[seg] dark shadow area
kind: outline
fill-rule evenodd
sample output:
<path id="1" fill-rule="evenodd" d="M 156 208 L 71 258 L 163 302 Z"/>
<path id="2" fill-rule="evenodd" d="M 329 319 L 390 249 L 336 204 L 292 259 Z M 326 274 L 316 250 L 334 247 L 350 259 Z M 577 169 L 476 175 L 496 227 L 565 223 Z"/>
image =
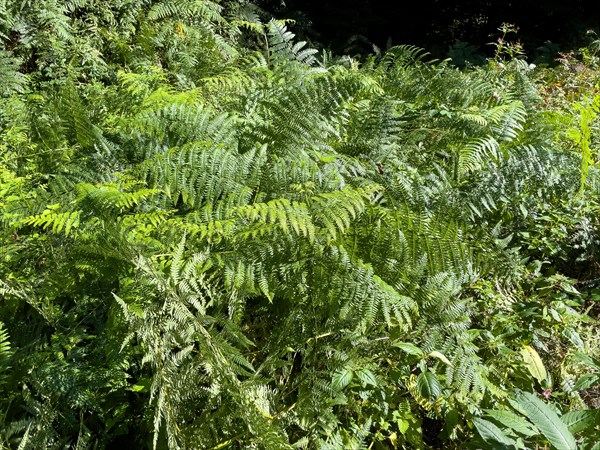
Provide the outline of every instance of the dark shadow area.
<path id="1" fill-rule="evenodd" d="M 374 45 L 384 50 L 388 45 L 409 44 L 423 47 L 438 57 L 445 57 L 453 46 L 463 48 L 470 44 L 469 51 L 488 56 L 493 53 L 493 46 L 487 44 L 496 40 L 500 34 L 498 29 L 502 23 L 511 23 L 520 28 L 517 37 L 523 44 L 525 52 L 530 60 L 561 49 L 567 51 L 588 43 L 593 37 L 587 30 L 600 30 L 600 3 L 587 0 L 506 1 L 486 0 L 467 0 L 456 2 L 445 0 L 425 0 L 417 2 L 397 1 L 390 4 L 374 0 L 321 1 L 317 0 L 286 0 L 285 4 L 277 0 L 262 1 L 262 6 L 280 18 L 292 18 L 296 20 L 294 30 L 301 38 L 331 49 L 338 53 L 354 54 L 372 52 Z"/>

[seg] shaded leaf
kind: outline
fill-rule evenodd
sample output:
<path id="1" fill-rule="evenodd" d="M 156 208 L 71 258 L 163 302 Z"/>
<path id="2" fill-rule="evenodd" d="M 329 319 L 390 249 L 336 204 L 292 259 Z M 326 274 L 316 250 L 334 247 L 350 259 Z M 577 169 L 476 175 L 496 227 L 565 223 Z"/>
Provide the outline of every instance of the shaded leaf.
<path id="1" fill-rule="evenodd" d="M 355 372 L 355 374 L 361 382 L 362 382 L 366 385 L 368 385 L 377 386 L 377 382 L 375 376 L 371 371 L 367 369 L 362 369 L 364 370 L 359 370 Z"/>
<path id="2" fill-rule="evenodd" d="M 424 355 L 423 351 L 418 347 L 410 343 L 400 342 L 401 343 L 397 343 L 393 344 L 393 346 L 399 348 L 408 354 L 423 357 Z"/>
<path id="3" fill-rule="evenodd" d="M 586 430 L 587 435 L 591 430 L 600 424 L 600 410 L 596 409 L 597 410 L 586 410 L 572 411 L 563 415 L 561 418 L 566 425 L 571 433 L 576 434 Z"/>
<path id="4" fill-rule="evenodd" d="M 593 358 L 589 356 L 579 352 L 575 352 L 574 355 L 579 361 L 591 368 L 594 368 L 600 370 L 600 361 L 599 361 L 595 358 Z"/>
<path id="5" fill-rule="evenodd" d="M 527 392 L 517 391 L 515 395 L 515 399 L 524 413 L 548 440 L 551 444 L 559 450 L 576 450 L 577 446 L 574 438 L 567 426 L 552 409 L 535 395 Z"/>
<path id="6" fill-rule="evenodd" d="M 493 423 L 477 417 L 472 420 L 480 436 L 484 439 L 486 443 L 493 444 L 500 444 L 509 447 L 513 446 L 517 443 L 508 436 L 499 428 Z"/>
<path id="7" fill-rule="evenodd" d="M 581 390 L 585 390 L 590 388 L 600 383 L 600 374 L 584 374 L 577 380 L 574 386 L 574 390 L 578 391 Z"/>
<path id="8" fill-rule="evenodd" d="M 354 372 L 348 369 L 340 369 L 335 372 L 333 376 L 332 383 L 332 388 L 339 391 L 343 390 L 347 386 L 349 385 L 353 378 Z"/>
<path id="9" fill-rule="evenodd" d="M 511 411 L 505 410 L 489 410 L 485 410 L 487 416 L 518 433 L 528 437 L 533 436 L 540 432 L 525 419 L 516 414 Z"/>
<path id="10" fill-rule="evenodd" d="M 420 395 L 424 398 L 432 400 L 436 399 L 440 396 L 441 392 L 441 385 L 436 375 L 431 372 L 427 371 L 420 374 L 417 378 L 417 386 Z"/>

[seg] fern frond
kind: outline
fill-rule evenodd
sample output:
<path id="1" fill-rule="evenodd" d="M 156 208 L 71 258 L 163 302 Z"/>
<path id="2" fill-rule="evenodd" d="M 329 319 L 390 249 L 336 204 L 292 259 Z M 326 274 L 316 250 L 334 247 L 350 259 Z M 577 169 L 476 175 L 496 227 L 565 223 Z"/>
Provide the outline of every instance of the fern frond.
<path id="1" fill-rule="evenodd" d="M 310 209 L 315 218 L 316 223 L 324 227 L 332 239 L 336 239 L 339 233 L 343 234 L 350 226 L 353 220 L 355 220 L 365 208 L 365 202 L 377 188 L 375 185 L 363 188 L 355 189 L 347 189 L 321 194 L 311 198 Z"/>
<path id="2" fill-rule="evenodd" d="M 500 150 L 500 146 L 498 142 L 493 136 L 490 136 L 485 138 L 481 138 L 465 145 L 463 148 L 459 149 L 459 169 L 461 176 L 467 173 L 474 172 L 486 167 L 490 164 L 498 163 L 501 157 Z"/>
<path id="3" fill-rule="evenodd" d="M 77 228 L 79 226 L 81 213 L 80 211 L 76 211 L 54 212 L 55 208 L 44 210 L 41 214 L 24 218 L 19 223 L 23 225 L 29 225 L 37 227 L 41 227 L 45 230 L 48 229 L 54 233 L 60 234 L 64 230 L 65 236 L 68 236 L 73 228 Z"/>
<path id="4" fill-rule="evenodd" d="M 209 144 L 193 143 L 180 148 L 174 148 L 165 153 L 147 161 L 142 167 L 148 171 L 149 184 L 156 189 L 160 189 L 172 202 L 175 207 L 180 199 L 187 206 L 197 209 L 209 204 L 215 207 L 218 199 L 228 199 L 231 207 L 247 204 L 250 200 L 254 188 L 258 185 L 261 168 L 265 160 L 265 148 L 258 148 L 247 152 L 242 155 L 227 148 L 214 148 Z"/>
<path id="5" fill-rule="evenodd" d="M 277 230 L 286 234 L 292 231 L 297 235 L 308 238 L 311 243 L 314 242 L 316 228 L 312 220 L 310 212 L 306 204 L 291 202 L 285 199 L 276 199 L 265 204 L 259 203 L 236 208 L 232 211 L 233 215 L 237 216 L 251 223 L 243 227 L 243 232 L 237 234 L 236 239 L 245 240 L 252 237 L 261 236 L 268 232 Z M 275 229 L 272 228 L 264 225 L 275 225 Z"/>
<path id="6" fill-rule="evenodd" d="M 107 184 L 96 186 L 86 183 L 81 183 L 76 186 L 80 196 L 79 203 L 86 208 L 92 208 L 98 211 L 107 211 L 116 210 L 121 212 L 125 210 L 141 204 L 149 198 L 161 192 L 155 189 L 139 188 L 131 192 L 126 192 L 120 188 L 115 184 Z"/>
<path id="7" fill-rule="evenodd" d="M 26 76 L 19 72 L 20 61 L 12 56 L 10 53 L 4 50 L 0 49 L 0 77 L 3 81 L 2 86 L 0 89 L 0 97 L 5 97 L 15 93 L 22 93 L 28 80 Z"/>
<path id="8" fill-rule="evenodd" d="M 284 21 L 278 21 L 273 19 L 267 25 L 269 40 L 269 47 L 270 59 L 274 62 L 279 62 L 287 60 L 292 60 L 312 67 L 316 62 L 314 55 L 319 52 L 314 49 L 304 49 L 306 42 L 301 41 L 293 44 L 293 41 L 295 36 L 292 32 L 288 31 Z"/>
<path id="9" fill-rule="evenodd" d="M 523 124 L 526 120 L 527 113 L 521 101 L 516 101 L 497 107 L 490 111 L 490 121 L 495 124 L 492 128 L 497 137 L 498 141 L 511 141 L 517 139 L 519 132 L 523 130 Z"/>
<path id="10" fill-rule="evenodd" d="M 9 364 L 11 357 L 13 353 L 10 342 L 8 332 L 4 327 L 4 326 L 0 321 L 0 373 L 4 372 L 9 368 Z"/>
<path id="11" fill-rule="evenodd" d="M 186 19 L 199 17 L 217 23 L 224 21 L 221 15 L 222 7 L 216 3 L 212 1 L 176 0 L 170 0 L 157 3 L 152 6 L 147 16 L 149 20 L 155 21 L 164 20 L 170 18 Z"/>
<path id="12" fill-rule="evenodd" d="M 144 111 L 135 118 L 131 125 L 134 130 L 156 140 L 162 145 L 167 148 L 179 146 L 193 142 L 218 142 L 221 146 L 231 147 L 235 146 L 234 133 L 235 119 L 226 114 L 214 116 L 209 108 L 201 107 L 184 103 L 172 103 L 163 107 Z"/>

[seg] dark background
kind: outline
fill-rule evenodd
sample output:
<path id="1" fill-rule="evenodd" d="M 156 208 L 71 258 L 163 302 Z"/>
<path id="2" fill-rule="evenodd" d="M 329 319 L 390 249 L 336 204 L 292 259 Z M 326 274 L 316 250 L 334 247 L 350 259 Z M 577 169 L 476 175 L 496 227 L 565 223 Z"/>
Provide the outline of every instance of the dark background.
<path id="1" fill-rule="evenodd" d="M 472 44 L 480 53 L 490 56 L 494 47 L 486 44 L 496 40 L 499 35 L 498 27 L 505 22 L 515 24 L 519 29 L 518 34 L 510 37 L 514 40 L 519 39 L 523 44 L 528 57 L 532 58 L 559 49 L 566 51 L 585 45 L 599 36 L 585 33 L 590 29 L 600 32 L 600 0 L 560 0 L 522 1 L 470 0 L 457 1 L 439 0 L 392 1 L 388 3 L 372 0 L 348 0 L 342 1 L 310 0 L 263 0 L 262 6 L 279 18 L 293 18 L 297 23 L 290 28 L 301 38 L 323 47 L 327 47 L 338 53 L 358 53 L 373 52 L 373 44 L 384 50 L 388 44 L 413 44 L 424 48 L 439 57 L 446 56 L 450 47 L 458 41 Z"/>

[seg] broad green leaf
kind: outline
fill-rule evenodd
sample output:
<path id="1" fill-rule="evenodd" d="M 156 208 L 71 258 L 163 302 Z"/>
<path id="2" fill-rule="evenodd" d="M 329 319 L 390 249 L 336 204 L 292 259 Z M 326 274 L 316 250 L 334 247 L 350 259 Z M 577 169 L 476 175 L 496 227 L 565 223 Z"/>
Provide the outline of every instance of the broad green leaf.
<path id="1" fill-rule="evenodd" d="M 371 371 L 367 369 L 362 369 L 364 370 L 359 370 L 355 372 L 355 374 L 359 379 L 361 381 L 365 384 L 368 385 L 377 386 L 377 382 L 375 376 Z"/>
<path id="2" fill-rule="evenodd" d="M 459 423 L 459 411 L 453 408 L 445 412 L 444 419 L 445 424 L 444 425 L 445 433 L 452 439 L 456 438 L 456 430 Z"/>
<path id="3" fill-rule="evenodd" d="M 436 399 L 440 396 L 441 392 L 441 385 L 436 375 L 431 372 L 427 371 L 421 373 L 417 378 L 417 386 L 420 395 L 424 398 L 432 400 Z"/>
<path id="4" fill-rule="evenodd" d="M 524 345 L 521 350 L 521 354 L 526 365 L 531 375 L 541 383 L 546 379 L 547 373 L 543 363 L 539 355 L 535 349 L 528 345 Z"/>
<path id="5" fill-rule="evenodd" d="M 336 160 L 336 156 L 335 154 L 331 155 L 322 155 L 318 153 L 317 154 L 319 158 L 322 162 L 328 163 L 332 162 Z"/>
<path id="6" fill-rule="evenodd" d="M 393 346 L 399 348 L 405 352 L 412 355 L 423 357 L 424 355 L 423 351 L 419 348 L 413 344 L 404 342 L 399 342 L 401 343 L 397 343 L 393 344 Z"/>
<path id="7" fill-rule="evenodd" d="M 339 369 L 334 373 L 332 381 L 332 388 L 338 391 L 342 390 L 349 385 L 353 378 L 354 372 L 348 369 Z"/>
<path id="8" fill-rule="evenodd" d="M 584 354 L 579 352 L 575 352 L 574 355 L 578 360 L 586 365 L 591 368 L 594 368 L 600 370 L 600 362 L 596 359 Z"/>
<path id="9" fill-rule="evenodd" d="M 539 434 L 539 431 L 525 419 L 511 411 L 505 410 L 490 410 L 485 410 L 487 416 L 518 433 L 528 437 Z"/>
<path id="10" fill-rule="evenodd" d="M 590 388 L 600 383 L 600 374 L 590 373 L 592 374 L 585 374 L 580 377 L 575 383 L 574 390 L 585 390 Z"/>
<path id="11" fill-rule="evenodd" d="M 586 430 L 590 431 L 596 426 L 600 425 L 600 410 L 596 409 L 594 410 L 586 410 L 572 411 L 563 415 L 561 418 L 568 428 L 571 433 L 576 434 Z"/>
<path id="12" fill-rule="evenodd" d="M 397 422 L 398 428 L 400 432 L 404 435 L 408 429 L 409 427 L 409 421 L 404 419 L 398 419 Z"/>
<path id="13" fill-rule="evenodd" d="M 563 330 L 562 334 L 574 345 L 580 349 L 584 350 L 584 343 L 580 335 L 576 330 L 571 327 L 568 327 Z"/>
<path id="14" fill-rule="evenodd" d="M 500 444 L 508 447 L 515 446 L 516 442 L 508 436 L 499 428 L 493 423 L 477 417 L 472 420 L 477 430 L 486 443 L 493 444 Z"/>
<path id="15" fill-rule="evenodd" d="M 519 208 L 525 219 L 528 215 L 528 211 L 526 207 L 523 203 L 519 203 Z"/>
<path id="16" fill-rule="evenodd" d="M 567 426 L 551 408 L 535 395 L 527 392 L 520 391 L 516 391 L 515 395 L 515 399 L 526 416 L 540 431 L 553 446 L 558 450 L 576 450 L 577 446 L 574 438 Z"/>
<path id="17" fill-rule="evenodd" d="M 140 318 L 143 318 L 143 310 L 142 306 L 136 303 L 132 303 L 128 305 L 129 310 Z"/>

